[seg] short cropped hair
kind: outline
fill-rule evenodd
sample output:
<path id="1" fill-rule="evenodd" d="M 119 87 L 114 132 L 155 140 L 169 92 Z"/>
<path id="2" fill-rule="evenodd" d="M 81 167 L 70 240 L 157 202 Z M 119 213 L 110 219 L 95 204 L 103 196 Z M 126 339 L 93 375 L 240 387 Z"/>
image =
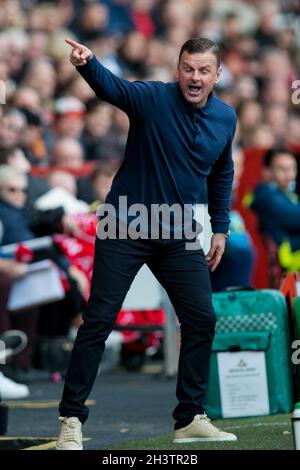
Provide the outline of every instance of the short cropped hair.
<path id="1" fill-rule="evenodd" d="M 190 54 L 197 53 L 203 53 L 209 50 L 216 58 L 218 68 L 220 66 L 221 62 L 220 50 L 218 44 L 211 40 L 207 38 L 198 37 L 194 37 L 186 41 L 181 48 L 179 55 L 179 62 L 183 53 L 186 52 Z"/>
<path id="2" fill-rule="evenodd" d="M 270 149 L 269 149 L 264 156 L 263 165 L 266 168 L 270 168 L 272 165 L 275 158 L 279 155 L 283 154 L 287 154 L 294 158 L 296 161 L 296 158 L 294 154 L 290 151 L 284 147 L 275 147 Z"/>

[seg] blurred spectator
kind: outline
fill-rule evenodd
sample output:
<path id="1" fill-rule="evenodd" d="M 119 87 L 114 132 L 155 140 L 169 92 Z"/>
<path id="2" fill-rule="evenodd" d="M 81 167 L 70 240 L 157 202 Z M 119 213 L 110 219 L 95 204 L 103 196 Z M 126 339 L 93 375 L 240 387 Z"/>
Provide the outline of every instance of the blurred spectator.
<path id="1" fill-rule="evenodd" d="M 255 78 L 249 75 L 245 74 L 246 75 L 243 75 L 238 79 L 236 84 L 238 96 L 240 101 L 242 102 L 247 101 L 256 100 L 258 96 L 258 87 Z"/>
<path id="2" fill-rule="evenodd" d="M 71 228 L 75 228 L 74 222 L 71 222 L 68 216 L 65 212 L 62 206 L 55 209 L 42 211 L 35 208 L 35 203 L 38 198 L 45 194 L 50 190 L 50 186 L 45 179 L 36 176 L 30 175 L 31 165 L 21 149 L 12 147 L 13 148 L 0 150 L 0 165 L 8 165 L 18 170 L 27 175 L 27 195 L 24 208 L 30 228 L 36 236 L 50 235 L 51 234 L 62 231 L 69 233 Z"/>
<path id="3" fill-rule="evenodd" d="M 274 146 L 276 141 L 276 136 L 275 136 L 271 126 L 267 124 L 263 124 L 259 126 L 257 126 L 252 135 L 252 137 L 249 141 L 249 148 L 261 148 L 265 149 L 270 148 Z"/>
<path id="4" fill-rule="evenodd" d="M 68 55 L 64 53 L 64 55 L 56 60 L 56 89 L 55 96 L 65 96 L 68 90 L 69 93 L 69 87 L 70 84 L 77 76 L 76 70 L 71 66 Z"/>
<path id="5" fill-rule="evenodd" d="M 275 37 L 277 30 L 277 23 L 278 19 L 279 7 L 278 2 L 265 2 L 262 6 L 260 10 L 260 14 L 258 26 L 257 30 L 255 35 L 258 42 L 262 47 L 269 46 L 273 46 L 275 43 Z"/>
<path id="6" fill-rule="evenodd" d="M 275 142 L 276 146 L 282 145 L 285 140 L 288 128 L 288 111 L 284 106 L 273 103 L 266 107 L 265 112 L 265 122 L 270 126 L 275 137 Z M 271 145 L 271 147 L 275 145 Z"/>
<path id="7" fill-rule="evenodd" d="M 49 190 L 49 186 L 45 180 L 38 177 L 32 176 L 30 173 L 31 167 L 30 163 L 25 156 L 24 152 L 20 148 L 16 147 L 11 147 L 4 149 L 0 149 L 0 165 L 8 165 L 18 170 L 23 173 L 27 174 L 27 181 L 28 183 L 26 204 L 31 205 L 35 200 L 35 199 Z"/>
<path id="8" fill-rule="evenodd" d="M 5 244 L 13 243 L 34 238 L 34 234 L 30 229 L 28 221 L 24 211 L 27 189 L 27 178 L 25 174 L 7 165 L 2 165 L 0 168 L 0 217 L 3 227 L 3 234 L 2 243 Z"/>
<path id="9" fill-rule="evenodd" d="M 34 164 L 47 163 L 48 159 L 48 153 L 42 130 L 42 120 L 38 114 L 25 107 L 20 107 L 19 110 L 25 116 L 27 123 L 27 128 L 22 140 L 22 148 L 27 158 L 30 162 Z"/>
<path id="10" fill-rule="evenodd" d="M 55 103 L 55 112 L 56 116 L 55 125 L 55 132 L 57 137 L 70 137 L 75 139 L 79 139 L 84 127 L 85 107 L 81 101 L 76 98 L 72 96 L 65 96 L 58 99 Z"/>
<path id="11" fill-rule="evenodd" d="M 14 95 L 13 101 L 13 105 L 17 108 L 25 108 L 37 114 L 41 113 L 41 100 L 39 95 L 34 89 L 29 87 L 23 86 L 24 87 L 19 87 L 16 91 Z"/>
<path id="12" fill-rule="evenodd" d="M 131 4 L 131 0 L 103 0 L 103 3 L 107 5 L 109 9 L 109 30 L 111 34 L 116 34 L 123 35 L 127 33 L 133 29 L 133 24 L 131 16 L 131 10 L 130 6 Z"/>
<path id="13" fill-rule="evenodd" d="M 104 203 L 107 195 L 110 190 L 113 178 L 116 172 L 116 168 L 107 163 L 103 163 L 97 167 L 91 175 L 90 179 L 90 183 L 95 195 L 95 199 L 91 207 L 91 210 L 96 210 L 99 204 Z"/>
<path id="14" fill-rule="evenodd" d="M 122 70 L 122 73 L 125 75 L 133 74 L 141 77 L 145 77 L 146 73 L 145 61 L 147 54 L 147 40 L 145 36 L 141 33 L 136 31 L 130 33 L 125 37 L 123 42 L 120 47 L 118 56 L 119 60 L 119 64 Z"/>
<path id="15" fill-rule="evenodd" d="M 68 137 L 62 137 L 56 141 L 53 147 L 52 162 L 55 166 L 61 167 L 65 169 L 74 169 L 79 168 L 83 164 L 84 158 L 82 145 L 76 140 L 72 138 Z"/>
<path id="16" fill-rule="evenodd" d="M 90 204 L 90 211 L 95 212 L 99 204 L 105 202 L 106 197 L 110 189 L 113 178 L 117 170 L 117 166 L 111 162 L 104 161 L 99 163 L 89 177 L 79 178 L 77 182 L 78 192 L 78 197 L 83 200 Z"/>
<path id="17" fill-rule="evenodd" d="M 293 154 L 283 148 L 275 148 L 268 151 L 265 156 L 264 163 L 264 170 L 265 182 L 259 184 L 255 189 L 251 208 L 257 213 L 260 229 L 263 235 L 267 236 L 277 244 L 278 248 L 278 256 L 280 264 L 284 269 L 297 272 L 300 268 L 300 205 L 298 196 L 296 192 L 297 162 Z"/>
<path id="18" fill-rule="evenodd" d="M 81 12 L 78 22 L 78 34 L 81 41 L 85 42 L 94 39 L 98 38 L 107 33 L 109 21 L 109 12 L 106 6 L 97 1 L 93 0 L 84 5 Z"/>
<path id="19" fill-rule="evenodd" d="M 58 187 L 63 188 L 73 196 L 76 197 L 77 191 L 76 180 L 74 176 L 69 173 L 62 171 L 54 171 L 49 174 L 47 180 L 50 187 L 50 188 L 54 188 Z"/>
<path id="20" fill-rule="evenodd" d="M 155 0 L 132 0 L 132 6 L 131 16 L 135 29 L 140 32 L 146 37 L 149 38 L 153 37 L 155 30 L 155 26 L 154 22 L 152 18 L 151 11 L 156 3 Z"/>
<path id="21" fill-rule="evenodd" d="M 43 106 L 49 106 L 49 102 L 54 95 L 56 79 L 56 73 L 53 65 L 49 59 L 43 58 L 39 58 L 29 63 L 23 82 L 24 85 L 33 88 L 39 95 L 41 99 Z"/>
<path id="22" fill-rule="evenodd" d="M 257 129 L 262 125 L 263 121 L 263 113 L 262 106 L 257 101 L 253 100 L 246 100 L 242 102 L 242 103 L 238 111 L 239 125 L 240 126 L 241 140 L 242 145 L 246 147 L 253 147 L 253 135 Z"/>
<path id="23" fill-rule="evenodd" d="M 28 41 L 27 56 L 30 61 L 44 57 L 47 53 L 48 39 L 48 35 L 46 31 L 40 30 L 32 30 L 31 32 L 30 30 L 28 37 Z"/>
<path id="24" fill-rule="evenodd" d="M 120 109 L 116 108 L 113 115 L 113 123 L 108 133 L 103 141 L 102 146 L 102 159 L 106 161 L 110 161 L 114 164 L 120 165 L 123 160 L 129 129 L 129 119 L 127 115 Z"/>
<path id="25" fill-rule="evenodd" d="M 18 109 L 14 108 L 10 108 L 0 119 L 0 148 L 21 147 L 24 151 L 28 160 L 34 163 L 47 163 L 47 150 L 46 145 L 42 131 L 42 124 L 40 116 L 29 109 L 23 107 Z"/>
<path id="26" fill-rule="evenodd" d="M 25 210 L 26 197 L 28 185 L 28 181 L 26 175 L 13 167 L 6 165 L 0 165 L 0 218 L 3 231 L 2 240 L 2 244 L 16 243 L 35 238 L 34 232 L 31 230 L 30 223 Z M 84 289 L 86 285 L 81 277 L 77 273 L 63 255 L 59 254 L 55 249 L 48 249 L 40 256 L 50 257 L 63 269 L 68 271 L 72 278 L 79 282 L 79 289 Z M 74 223 L 72 228 L 76 229 L 76 224 Z"/>
<path id="27" fill-rule="evenodd" d="M 3 232 L 2 239 L 2 244 L 16 243 L 35 238 L 35 234 L 31 225 L 31 221 L 25 209 L 28 187 L 28 179 L 25 173 L 8 165 L 0 165 L 0 219 L 2 223 Z M 66 267 L 65 263 L 62 260 L 62 266 Z M 61 219 L 61 212 L 59 212 L 60 218 Z"/>
<path id="28" fill-rule="evenodd" d="M 22 145 L 23 139 L 27 129 L 27 124 L 25 116 L 21 112 L 14 108 L 9 108 L 11 109 L 6 110 L 0 119 L 0 148 L 8 148 Z"/>
<path id="29" fill-rule="evenodd" d="M 108 154 L 104 154 L 103 148 L 105 141 L 113 122 L 113 108 L 106 103 L 100 101 L 96 98 L 93 98 L 86 103 L 86 110 L 87 108 L 85 127 L 81 141 L 84 147 L 85 155 L 87 160 L 100 160 L 104 158 L 114 158 Z"/>
<path id="30" fill-rule="evenodd" d="M 59 171 L 53 171 L 48 177 L 48 182 L 51 188 L 47 193 L 36 200 L 35 207 L 43 211 L 52 209 L 53 210 L 62 208 L 65 214 L 78 214 L 88 212 L 88 204 L 76 198 L 77 189 L 75 177 L 67 172 Z M 77 227 L 74 220 L 73 231 L 75 232 Z M 69 218 L 71 223 L 72 218 Z"/>

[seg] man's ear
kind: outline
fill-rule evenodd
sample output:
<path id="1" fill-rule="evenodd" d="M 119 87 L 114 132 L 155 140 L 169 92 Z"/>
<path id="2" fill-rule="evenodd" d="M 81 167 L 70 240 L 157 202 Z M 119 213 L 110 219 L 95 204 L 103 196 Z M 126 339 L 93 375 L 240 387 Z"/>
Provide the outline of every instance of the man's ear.
<path id="1" fill-rule="evenodd" d="M 179 79 L 179 64 L 177 64 L 177 66 L 174 71 L 174 75 L 176 81 L 177 80 Z"/>
<path id="2" fill-rule="evenodd" d="M 219 67 L 217 71 L 217 75 L 215 81 L 216 84 L 220 79 L 222 71 L 222 67 Z"/>

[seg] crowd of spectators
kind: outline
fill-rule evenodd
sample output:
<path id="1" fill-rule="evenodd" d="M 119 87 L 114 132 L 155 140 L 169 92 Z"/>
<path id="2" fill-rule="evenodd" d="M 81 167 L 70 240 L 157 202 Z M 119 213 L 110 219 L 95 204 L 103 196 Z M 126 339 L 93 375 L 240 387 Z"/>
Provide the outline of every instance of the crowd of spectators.
<path id="1" fill-rule="evenodd" d="M 54 1 L 24 0 L 0 0 L 0 83 L 6 85 L 0 87 L 0 183 L 2 215 L 5 219 L 2 243 L 21 241 L 21 231 L 12 225 L 22 215 L 24 238 L 58 232 L 71 233 L 77 228 L 65 207 L 43 209 L 36 207 L 36 201 L 54 188 L 62 188 L 83 205 L 77 205 L 87 211 L 96 207 L 94 201 L 104 201 L 115 172 L 122 162 L 130 121 L 125 113 L 99 100 L 69 62 L 70 47 L 63 41 L 66 36 L 88 46 L 112 73 L 129 80 L 152 80 L 175 81 L 177 60 L 180 47 L 188 39 L 195 36 L 209 37 L 221 46 L 223 74 L 214 91 L 237 110 L 238 118 L 235 145 L 242 156 L 244 148 L 271 148 L 279 145 L 294 148 L 300 145 L 300 107 L 297 98 L 292 99 L 300 72 L 300 5 L 298 0 L 61 0 Z M 83 281 L 77 273 L 68 272 L 74 283 L 74 289 L 81 293 Z M 72 318 L 76 318 L 80 311 L 77 303 Z M 8 275 L 3 264 L 4 277 Z M 11 207 L 7 218 L 8 203 Z M 16 214 L 15 220 L 10 214 Z"/>
<path id="2" fill-rule="evenodd" d="M 223 74 L 217 88 L 218 94 L 238 110 L 239 124 L 236 141 L 245 147 L 269 147 L 275 144 L 299 144 L 300 120 L 297 104 L 292 102 L 292 85 L 299 74 L 300 63 L 299 52 L 300 45 L 299 4 L 297 0 L 252 1 L 230 0 L 103 0 L 60 0 L 56 1 L 2 0 L 0 12 L 0 79 L 6 83 L 6 106 L 1 107 L 0 137 L 2 146 L 21 146 L 31 164 L 44 165 L 59 164 L 76 167 L 86 160 L 108 160 L 117 165 L 121 162 L 128 129 L 128 119 L 122 112 L 96 100 L 93 93 L 69 62 L 69 46 L 64 43 L 64 37 L 69 36 L 88 45 L 109 69 L 119 76 L 130 79 L 174 81 L 179 48 L 187 38 L 202 35 L 215 40 L 221 45 Z M 77 140 L 77 145 L 69 141 L 57 146 L 65 138 Z"/>

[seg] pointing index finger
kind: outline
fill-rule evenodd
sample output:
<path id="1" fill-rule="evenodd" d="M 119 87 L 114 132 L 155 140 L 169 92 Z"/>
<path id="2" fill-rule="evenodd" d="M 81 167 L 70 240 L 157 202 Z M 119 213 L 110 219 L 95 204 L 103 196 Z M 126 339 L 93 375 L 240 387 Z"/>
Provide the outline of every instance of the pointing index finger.
<path id="1" fill-rule="evenodd" d="M 66 37 L 65 42 L 74 48 L 80 51 L 81 52 L 83 52 L 84 48 L 79 44 L 71 39 L 67 38 Z"/>

